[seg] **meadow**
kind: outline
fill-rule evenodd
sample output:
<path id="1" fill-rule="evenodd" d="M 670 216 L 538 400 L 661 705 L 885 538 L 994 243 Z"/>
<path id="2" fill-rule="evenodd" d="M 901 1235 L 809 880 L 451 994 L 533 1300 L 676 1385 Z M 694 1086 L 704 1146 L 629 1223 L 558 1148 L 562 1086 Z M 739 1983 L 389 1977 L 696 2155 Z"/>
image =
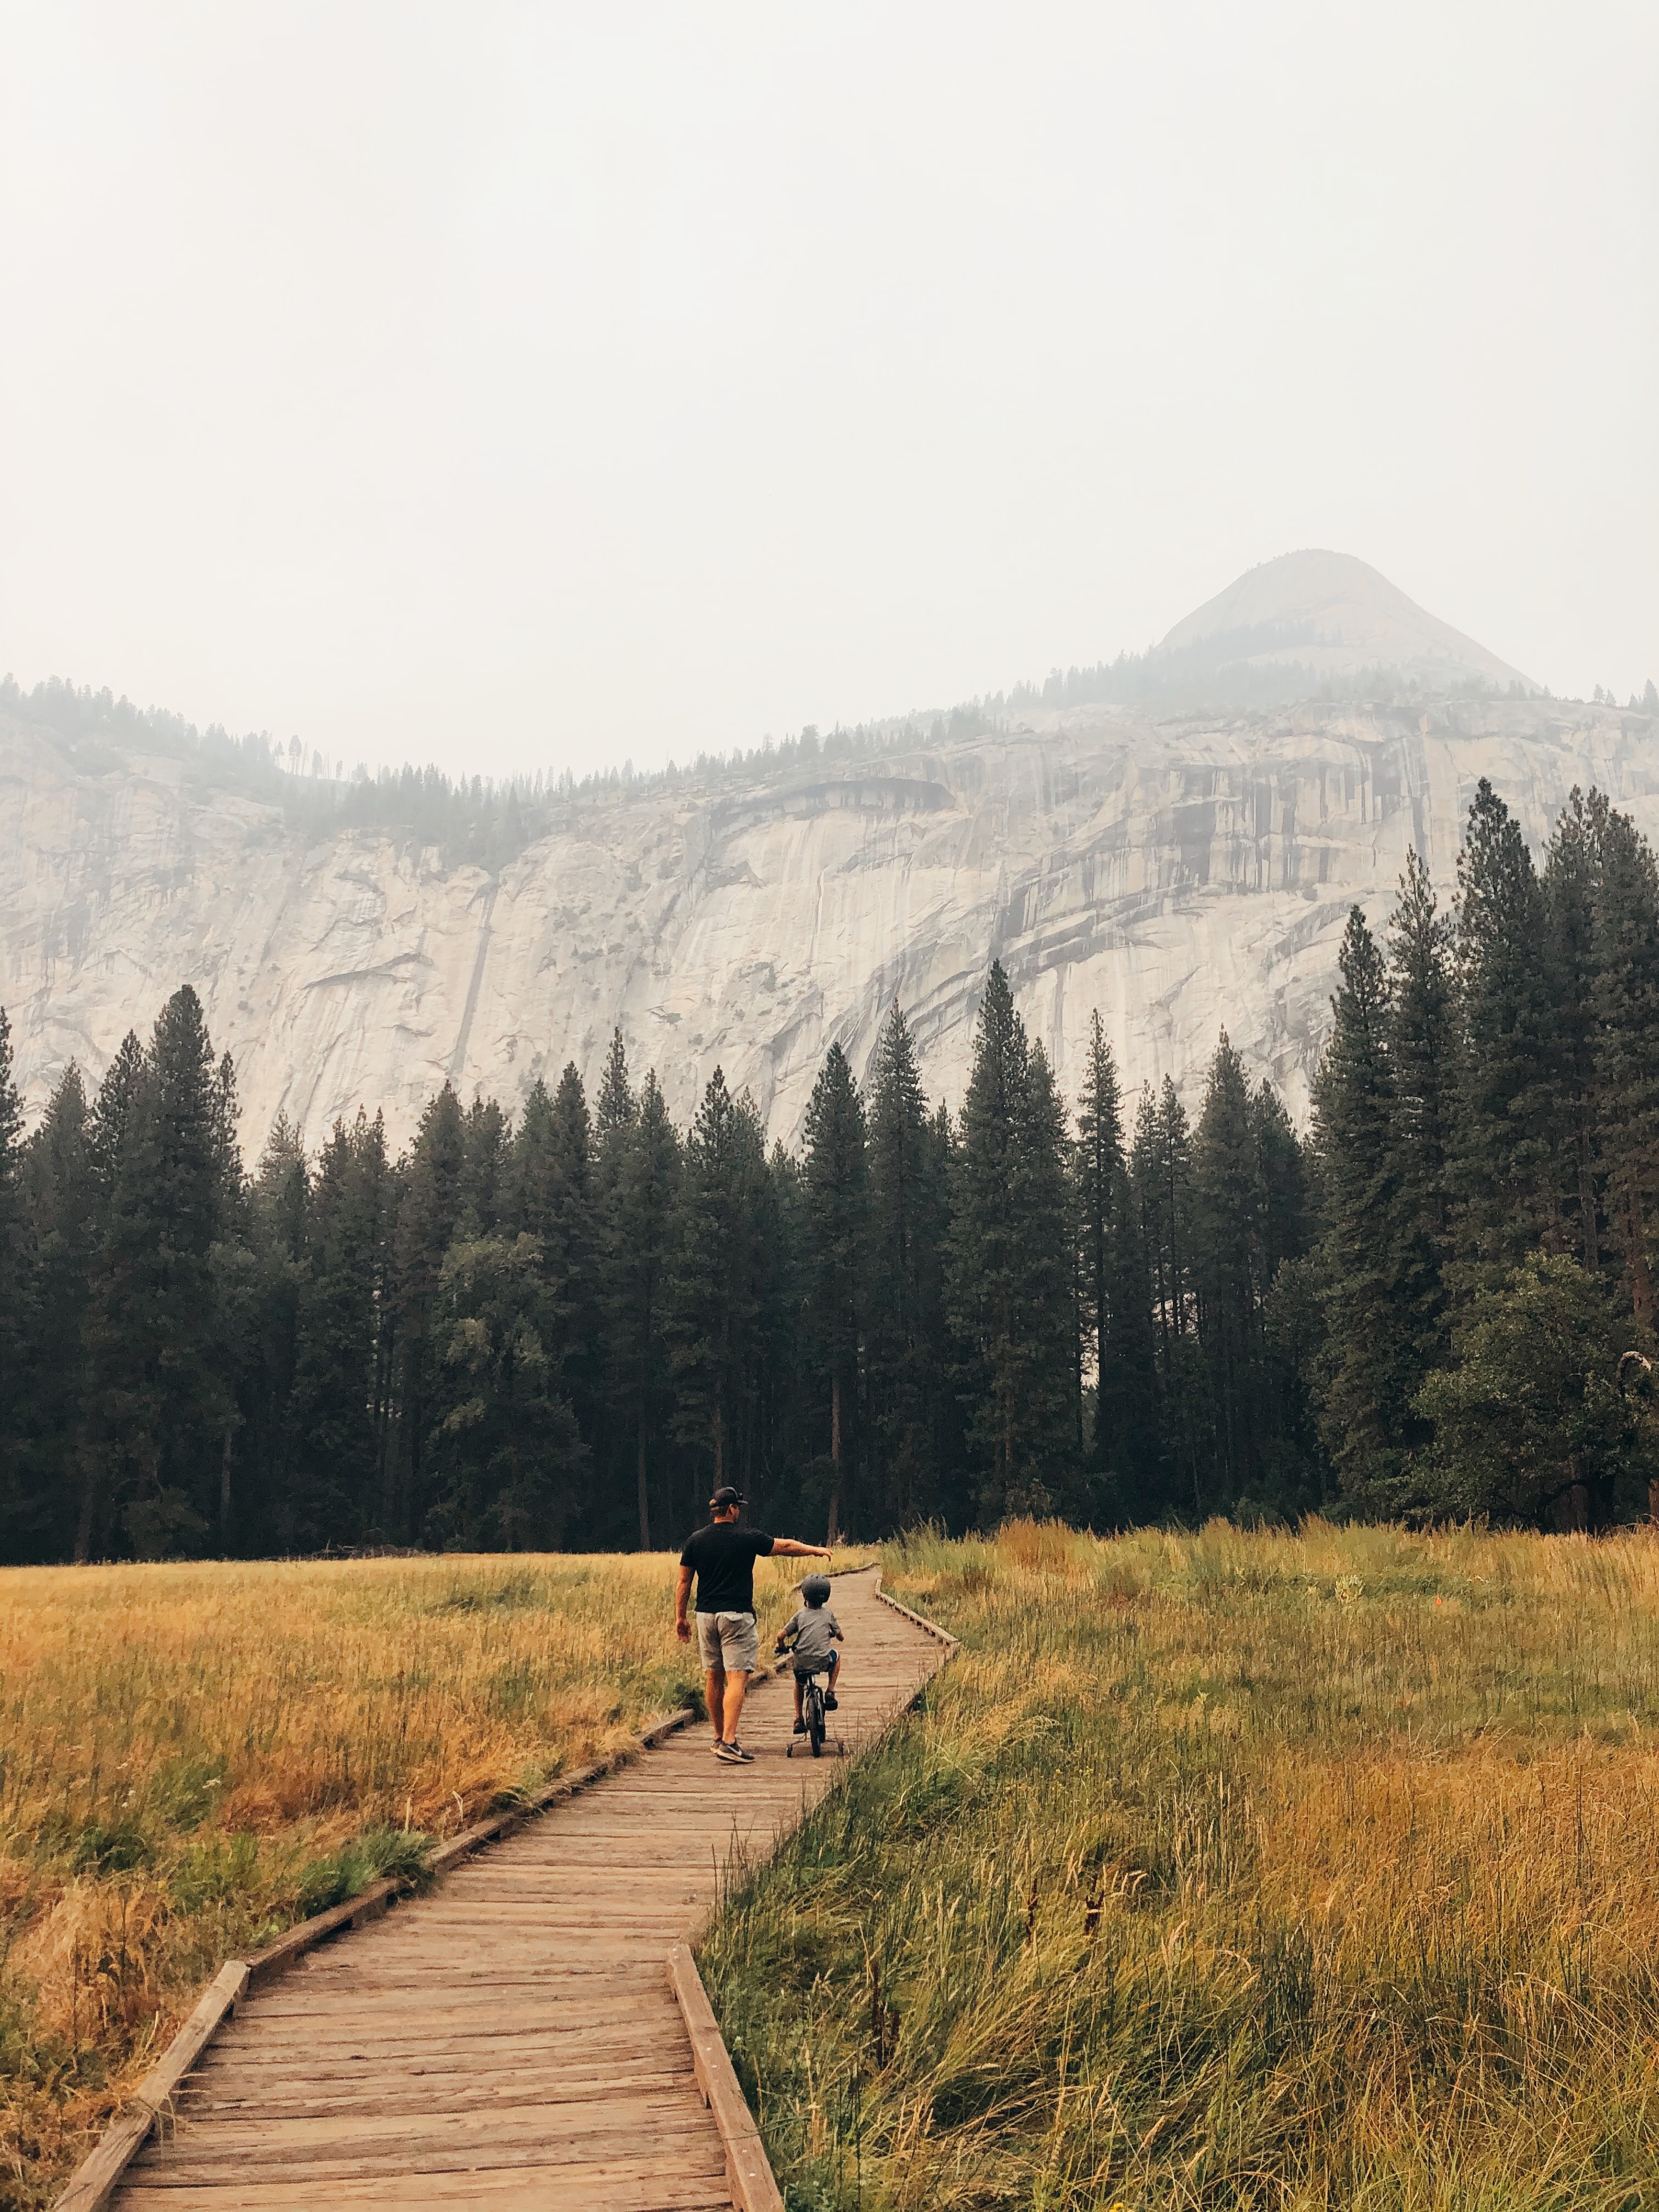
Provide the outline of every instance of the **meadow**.
<path id="1" fill-rule="evenodd" d="M 628 1741 L 651 1718 L 699 1699 L 696 1653 L 673 1637 L 672 1556 L 408 1558 L 349 1563 L 195 1564 L 12 1570 L 0 1576 L 0 2206 L 42 2206 L 220 1966 L 392 1870 L 416 1868 L 428 1843 Z M 762 1565 L 756 1581 L 765 1623 L 790 1609 L 784 1569 Z"/>
<path id="2" fill-rule="evenodd" d="M 1025 1523 L 981 1543 L 915 1539 L 887 1549 L 887 1586 L 963 1638 L 922 1709 L 853 1770 L 782 1854 L 732 1894 L 702 1950 L 702 1966 L 793 2212 L 1020 2207 L 1033 2212 L 1548 2212 L 1659 2205 L 1659 1541 L 1339 1529 L 1313 1523 L 1297 1534 L 1141 1534 L 1109 1543 Z"/>

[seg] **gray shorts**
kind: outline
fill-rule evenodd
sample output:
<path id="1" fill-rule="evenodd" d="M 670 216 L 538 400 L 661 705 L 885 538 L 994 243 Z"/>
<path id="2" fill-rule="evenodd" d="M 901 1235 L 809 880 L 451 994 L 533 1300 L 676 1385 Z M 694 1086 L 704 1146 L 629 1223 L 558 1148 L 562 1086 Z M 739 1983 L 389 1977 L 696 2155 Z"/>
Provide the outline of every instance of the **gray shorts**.
<path id="1" fill-rule="evenodd" d="M 755 1670 L 758 1659 L 758 1632 L 755 1616 L 749 1613 L 722 1612 L 718 1613 L 697 1613 L 696 1616 L 700 1650 L 705 1670 L 748 1674 Z"/>

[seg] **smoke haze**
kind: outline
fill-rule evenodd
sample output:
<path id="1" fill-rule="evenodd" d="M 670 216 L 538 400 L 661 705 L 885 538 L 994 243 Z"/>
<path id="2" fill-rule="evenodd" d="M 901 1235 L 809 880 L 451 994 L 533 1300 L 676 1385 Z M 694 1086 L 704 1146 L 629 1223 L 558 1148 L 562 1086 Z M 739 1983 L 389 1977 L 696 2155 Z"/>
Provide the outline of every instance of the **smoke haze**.
<path id="1" fill-rule="evenodd" d="M 271 9 L 12 3 L 0 81 L 0 265 L 9 333 L 0 354 L 0 661 L 28 684 L 53 672 L 371 763 L 416 756 L 470 772 L 661 758 L 958 697 L 1147 642 L 1240 569 L 1299 545 L 1352 551 L 1503 659 L 1559 690 L 1638 690 L 1659 668 L 1654 228 L 1659 14 L 1645 5 L 892 8 L 287 6 Z"/>

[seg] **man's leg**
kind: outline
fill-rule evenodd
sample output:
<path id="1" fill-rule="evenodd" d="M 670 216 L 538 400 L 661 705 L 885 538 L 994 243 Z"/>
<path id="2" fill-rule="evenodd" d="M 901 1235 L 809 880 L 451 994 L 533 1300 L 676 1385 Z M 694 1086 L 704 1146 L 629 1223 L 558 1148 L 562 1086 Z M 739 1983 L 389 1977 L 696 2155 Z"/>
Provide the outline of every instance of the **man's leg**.
<path id="1" fill-rule="evenodd" d="M 725 1723 L 724 1741 L 729 1744 L 738 1740 L 739 1721 L 744 1705 L 749 1675 L 747 1672 L 727 1669 L 725 1674 Z"/>
<path id="2" fill-rule="evenodd" d="M 726 1680 L 723 1667 L 708 1669 L 706 1675 L 706 1698 L 707 1710 L 713 1726 L 715 1743 L 722 1741 L 722 1721 Z"/>

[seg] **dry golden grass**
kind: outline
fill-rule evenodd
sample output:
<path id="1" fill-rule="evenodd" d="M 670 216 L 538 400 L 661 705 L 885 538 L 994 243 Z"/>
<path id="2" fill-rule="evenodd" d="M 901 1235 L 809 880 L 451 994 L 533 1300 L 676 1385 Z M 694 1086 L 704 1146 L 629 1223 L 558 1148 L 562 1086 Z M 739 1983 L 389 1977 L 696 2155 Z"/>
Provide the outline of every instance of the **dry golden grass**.
<path id="1" fill-rule="evenodd" d="M 799 2212 L 1017 2206 L 1079 2212 L 1349 2207 L 1421 2212 L 1659 2205 L 1659 1542 L 1310 1528 L 1301 1534 L 1139 1535 L 1111 1544 L 1023 1525 L 990 1543 L 914 1542 L 889 1551 L 887 1586 L 959 1632 L 966 1646 L 918 1717 L 863 1765 L 725 1916 L 704 1955 L 722 2017 Z"/>
<path id="2" fill-rule="evenodd" d="M 10 1571 L 0 1576 L 0 2205 L 38 2207 L 150 2061 L 222 1960 L 270 1940 L 292 1921 L 418 1857 L 422 1843 L 624 1743 L 651 1718 L 690 1701 L 698 1662 L 672 1636 L 673 1559 L 659 1556 L 466 1558 L 326 1564 L 226 1564 Z M 763 1625 L 788 1609 L 785 1566 L 763 1564 L 756 1579 Z"/>

